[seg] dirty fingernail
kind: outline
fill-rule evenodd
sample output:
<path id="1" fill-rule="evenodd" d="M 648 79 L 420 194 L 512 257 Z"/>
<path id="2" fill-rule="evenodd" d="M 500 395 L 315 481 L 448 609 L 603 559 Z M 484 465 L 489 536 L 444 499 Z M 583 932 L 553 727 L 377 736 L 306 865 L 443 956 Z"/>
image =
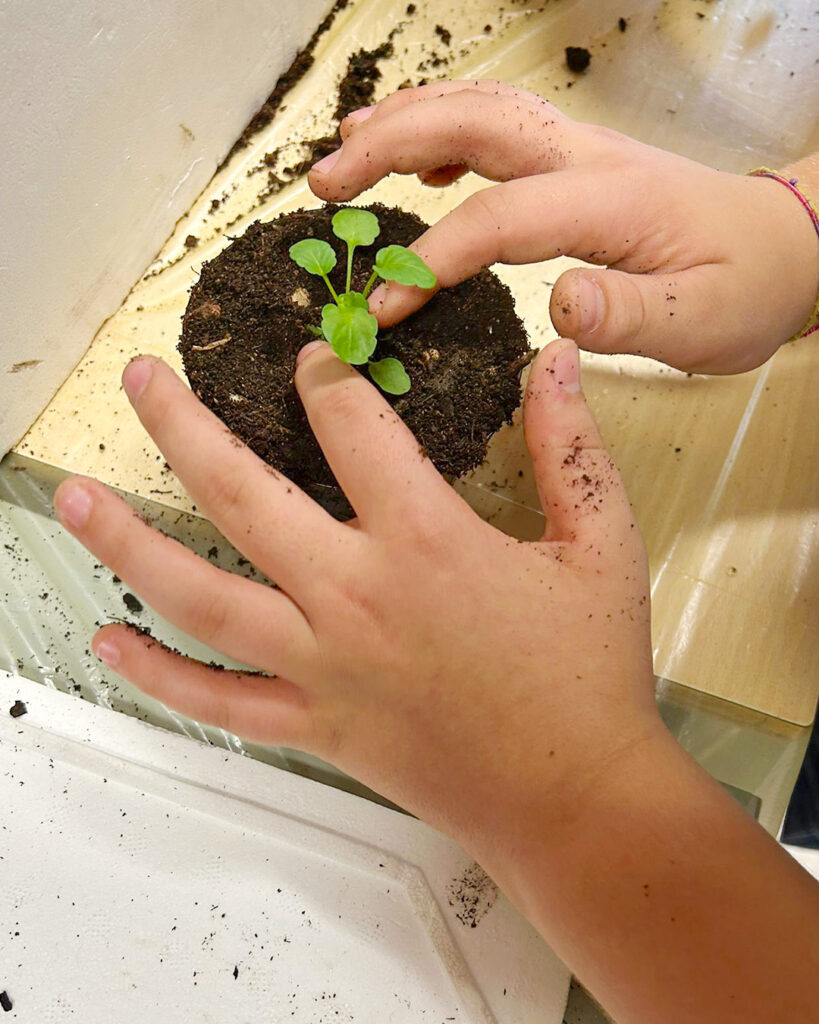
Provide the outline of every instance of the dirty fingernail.
<path id="1" fill-rule="evenodd" d="M 141 395 L 151 378 L 153 371 L 153 361 L 143 357 L 135 357 L 128 365 L 124 371 L 122 381 L 123 387 L 131 402 L 135 402 Z"/>
<path id="2" fill-rule="evenodd" d="M 94 653 L 103 663 L 114 669 L 120 662 L 120 651 L 118 646 L 109 640 L 102 640 L 94 646 Z"/>
<path id="3" fill-rule="evenodd" d="M 56 506 L 59 518 L 66 525 L 76 530 L 82 529 L 86 524 L 89 518 L 93 499 L 83 486 L 75 484 L 61 488 L 57 496 Z"/>
<path id="4" fill-rule="evenodd" d="M 312 341 L 301 348 L 297 355 L 296 360 L 298 366 L 309 354 L 326 343 L 322 341 Z"/>
<path id="5" fill-rule="evenodd" d="M 581 391 L 579 359 L 578 348 L 569 341 L 557 356 L 554 365 L 554 375 L 557 386 L 562 391 L 568 393 L 577 393 Z"/>
<path id="6" fill-rule="evenodd" d="M 605 300 L 601 287 L 591 278 L 583 276 L 580 280 L 579 291 L 580 319 L 580 329 L 585 335 L 594 332 L 602 323 L 605 313 Z"/>
<path id="7" fill-rule="evenodd" d="M 341 149 L 339 149 L 323 158 L 315 164 L 314 164 L 312 169 L 322 174 L 328 174 L 333 168 L 337 162 L 341 154 Z"/>

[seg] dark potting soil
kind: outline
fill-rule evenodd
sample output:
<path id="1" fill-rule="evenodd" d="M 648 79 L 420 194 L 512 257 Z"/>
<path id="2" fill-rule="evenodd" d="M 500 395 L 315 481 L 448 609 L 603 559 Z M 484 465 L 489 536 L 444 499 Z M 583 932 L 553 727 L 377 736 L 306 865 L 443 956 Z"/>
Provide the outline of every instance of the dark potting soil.
<path id="1" fill-rule="evenodd" d="M 337 106 L 333 118 L 339 122 L 351 112 L 371 104 L 374 96 L 375 83 L 383 76 L 377 62 L 390 58 L 394 52 L 393 42 L 388 40 L 372 50 L 360 49 L 349 58 L 346 72 L 339 85 Z"/>
<path id="2" fill-rule="evenodd" d="M 305 236 L 328 240 L 340 258 L 330 277 L 337 290 L 343 289 L 346 260 L 341 242 L 331 233 L 331 217 L 339 207 L 328 205 L 320 209 L 296 211 L 267 223 L 255 222 L 214 260 L 203 265 L 200 279 L 193 288 L 184 317 L 179 347 L 193 391 L 253 450 L 337 516 L 346 517 L 351 512 L 310 429 L 293 381 L 296 353 L 313 337 L 307 325 L 318 326 L 329 295 L 323 281 L 298 268 L 289 258 L 288 247 Z M 438 293 L 424 308 L 397 326 L 380 331 L 376 358 L 391 356 L 401 359 L 413 383 L 407 395 L 388 398 L 441 473 L 455 478 L 483 462 L 490 437 L 513 414 L 521 399 L 520 374 L 530 355 L 526 333 L 516 314 L 510 290 L 488 270 L 470 280 Z M 381 234 L 373 246 L 356 249 L 352 288 L 361 290 L 369 275 L 375 250 L 387 244 L 410 244 L 428 226 L 414 214 L 376 204 L 369 207 L 379 218 Z"/>
<path id="3" fill-rule="evenodd" d="M 332 25 L 338 12 L 348 6 L 350 0 L 336 0 L 332 8 L 320 24 L 307 44 L 296 56 L 289 68 L 277 81 L 271 93 L 246 127 L 228 154 L 228 159 L 237 151 L 245 147 L 254 135 L 273 120 L 286 95 L 301 79 L 314 63 L 314 50 L 320 38 Z"/>
<path id="4" fill-rule="evenodd" d="M 591 55 L 588 49 L 581 47 L 569 46 L 565 48 L 565 54 L 567 66 L 572 72 L 579 73 L 585 72 L 589 66 L 591 61 Z"/>
<path id="5" fill-rule="evenodd" d="M 333 124 L 338 125 L 349 112 L 372 104 L 376 82 L 382 77 L 378 62 L 393 55 L 394 50 L 392 42 L 388 40 L 373 50 L 360 49 L 349 57 L 346 73 L 339 83 L 337 106 L 333 115 Z M 259 197 L 262 202 L 279 192 L 284 185 L 307 173 L 314 164 L 337 149 L 339 145 L 338 135 L 334 133 L 303 141 L 301 159 L 283 169 L 284 179 L 270 171 L 268 175 L 268 186 Z M 271 120 L 273 113 L 257 124 L 257 116 L 239 140 L 245 146 L 252 134 Z M 270 166 L 275 166 L 279 157 L 280 149 L 265 155 L 264 162 Z M 286 82 L 288 90 L 295 82 L 285 75 L 280 82 Z M 236 143 L 232 152 L 241 147 Z"/>
<path id="6" fill-rule="evenodd" d="M 319 26 L 303 50 L 299 52 L 287 71 L 278 79 L 273 90 L 246 127 L 229 152 L 226 160 L 248 145 L 253 136 L 272 121 L 290 90 L 301 80 L 314 63 L 314 52 L 319 39 L 331 26 L 338 12 L 347 7 L 351 0 L 336 0 L 331 10 Z M 390 37 L 379 46 L 371 50 L 360 49 L 350 56 L 345 74 L 339 83 L 337 104 L 332 120 L 336 126 L 349 113 L 372 102 L 376 83 L 382 76 L 377 62 L 393 56 L 392 32 Z M 337 148 L 340 143 L 335 133 L 306 140 L 302 160 L 284 170 L 288 181 L 305 173 L 313 164 Z M 284 182 L 271 174 L 268 197 L 278 191 Z M 267 154 L 273 164 L 277 153 Z"/>

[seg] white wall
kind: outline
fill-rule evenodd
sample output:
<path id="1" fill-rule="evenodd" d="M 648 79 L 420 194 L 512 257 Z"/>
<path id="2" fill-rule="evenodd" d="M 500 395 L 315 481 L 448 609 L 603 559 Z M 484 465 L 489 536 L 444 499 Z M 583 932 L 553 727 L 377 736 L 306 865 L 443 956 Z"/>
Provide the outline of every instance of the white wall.
<path id="1" fill-rule="evenodd" d="M 332 0 L 81 0 L 0 0 L 0 399 L 0 455 L 22 436 L 86 349 L 103 320 L 114 311 L 203 186 L 298 49 L 306 43 Z"/>

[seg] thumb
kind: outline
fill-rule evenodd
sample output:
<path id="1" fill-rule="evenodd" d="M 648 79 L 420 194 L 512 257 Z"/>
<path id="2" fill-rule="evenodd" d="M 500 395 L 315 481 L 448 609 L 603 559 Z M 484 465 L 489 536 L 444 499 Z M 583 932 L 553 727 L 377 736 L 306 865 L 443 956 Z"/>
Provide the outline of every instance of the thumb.
<path id="1" fill-rule="evenodd" d="M 581 391 L 578 349 L 572 341 L 560 338 L 545 348 L 533 363 L 526 390 L 524 406 L 524 428 L 527 445 L 533 464 L 539 497 L 547 523 L 543 540 L 575 542 L 585 545 L 598 545 L 612 539 L 624 540 L 636 526 L 621 478 L 603 443 L 596 423 Z"/>
<path id="2" fill-rule="evenodd" d="M 684 371 L 711 373 L 737 372 L 758 364 L 763 358 L 739 367 L 734 344 L 730 343 L 737 332 L 754 332 L 754 323 L 743 324 L 740 313 L 744 305 L 733 293 L 732 279 L 726 268 L 706 264 L 668 275 L 585 268 L 566 271 L 556 282 L 550 301 L 550 315 L 556 330 L 573 338 L 585 350 L 603 353 L 629 353 L 652 357 Z"/>

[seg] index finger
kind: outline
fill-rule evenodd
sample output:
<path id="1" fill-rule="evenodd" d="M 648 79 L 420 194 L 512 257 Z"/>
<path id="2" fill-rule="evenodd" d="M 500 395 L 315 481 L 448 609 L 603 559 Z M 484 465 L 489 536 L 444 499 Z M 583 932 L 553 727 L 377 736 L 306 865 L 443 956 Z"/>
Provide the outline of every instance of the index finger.
<path id="1" fill-rule="evenodd" d="M 330 541 L 350 533 L 285 477 L 264 463 L 225 426 L 161 360 L 141 357 L 131 362 L 123 374 L 123 385 L 141 421 L 196 504 L 240 551 L 290 594 L 302 596 L 311 584 L 310 564 L 320 560 Z"/>
<path id="2" fill-rule="evenodd" d="M 604 137 L 567 118 L 549 104 L 537 104 L 516 96 L 466 88 L 405 104 L 381 117 L 377 109 L 348 136 L 340 149 L 321 160 L 309 172 L 308 181 L 313 192 L 323 200 L 348 201 L 391 173 L 411 174 L 460 163 L 486 178 L 501 181 L 562 168 L 600 152 L 606 145 Z"/>
<path id="3" fill-rule="evenodd" d="M 399 89 L 373 105 L 353 111 L 344 118 L 339 127 L 340 136 L 344 142 L 365 120 L 372 118 L 374 122 L 412 103 L 428 99 L 438 98 L 449 93 L 470 90 L 484 92 L 494 95 L 510 96 L 555 110 L 557 109 L 545 99 L 497 80 L 489 79 L 471 79 L 433 82 L 420 86 Z"/>
<path id="4" fill-rule="evenodd" d="M 409 520 L 420 522 L 427 516 L 439 517 L 443 503 L 462 502 L 453 489 L 447 485 L 404 422 L 374 385 L 352 367 L 342 362 L 325 342 L 312 342 L 299 353 L 295 382 L 311 426 L 332 470 L 366 530 L 387 532 L 404 531 Z"/>
<path id="5" fill-rule="evenodd" d="M 410 246 L 436 274 L 437 289 L 454 286 L 495 263 L 519 264 L 539 262 L 561 256 L 574 256 L 594 264 L 607 265 L 620 261 L 637 245 L 641 235 L 641 221 L 646 217 L 638 202 L 630 202 L 630 183 L 621 184 L 626 200 L 613 207 L 611 193 L 599 171 L 575 168 L 557 173 L 536 175 L 496 185 L 475 193 L 430 228 Z M 436 291 L 404 286 L 391 282 L 376 289 L 370 297 L 370 308 L 383 328 L 398 322 L 423 306 Z"/>

